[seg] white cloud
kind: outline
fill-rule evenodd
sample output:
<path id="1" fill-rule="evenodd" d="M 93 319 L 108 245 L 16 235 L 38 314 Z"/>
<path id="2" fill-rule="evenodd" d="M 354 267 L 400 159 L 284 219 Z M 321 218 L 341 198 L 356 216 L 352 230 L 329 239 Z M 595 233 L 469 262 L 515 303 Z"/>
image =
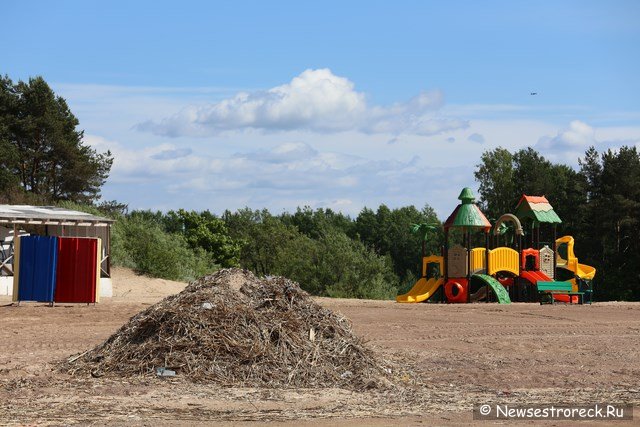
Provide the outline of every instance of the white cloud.
<path id="1" fill-rule="evenodd" d="M 546 136 L 541 137 L 534 148 L 538 150 L 552 161 L 566 163 L 572 166 L 577 166 L 577 159 L 583 157 L 585 152 L 590 146 L 594 146 L 598 151 L 603 151 L 611 148 L 616 149 L 624 145 L 632 146 L 636 144 L 640 143 L 640 129 L 626 128 L 621 132 L 615 128 L 603 128 L 597 129 L 579 120 L 575 120 L 570 123 L 568 127 L 560 131 L 554 137 Z"/>
<path id="2" fill-rule="evenodd" d="M 572 151 L 596 144 L 594 128 L 578 120 L 576 120 L 571 122 L 568 128 L 560 132 L 554 137 L 542 137 L 537 145 L 541 149 L 549 151 L 558 151 L 562 152 L 567 151 Z"/>
<path id="3" fill-rule="evenodd" d="M 164 144 L 136 149 L 128 148 L 117 142 L 93 135 L 85 135 L 84 141 L 93 148 L 100 152 L 110 150 L 115 158 L 111 171 L 110 180 L 120 183 L 125 182 L 153 182 L 160 176 L 171 175 L 188 174 L 195 170 L 200 170 L 207 166 L 206 160 L 193 154 L 191 148 L 178 148 L 171 144 Z"/>
<path id="4" fill-rule="evenodd" d="M 336 211 L 348 212 L 352 210 L 354 203 L 351 199 L 336 199 L 329 201 L 317 201 L 313 204 L 319 208 L 327 208 Z"/>
<path id="5" fill-rule="evenodd" d="M 421 206 L 429 199 L 437 209 L 455 202 L 455 198 L 434 202 L 428 195 L 452 184 L 458 186 L 458 179 L 449 177 L 450 169 L 431 166 L 416 155 L 406 160 L 374 160 L 364 157 L 320 150 L 302 142 L 287 142 L 268 149 L 260 149 L 243 153 L 237 152 L 228 156 L 217 156 L 201 152 L 181 149 L 169 144 L 164 144 L 136 149 L 126 148 L 121 144 L 88 134 L 86 139 L 95 149 L 110 149 L 116 156 L 109 188 L 126 188 L 130 195 L 126 200 L 132 208 L 149 207 L 168 209 L 179 207 L 194 209 L 210 209 L 215 212 L 247 206 L 268 208 L 275 212 L 281 209 L 292 210 L 295 206 L 328 207 L 355 215 L 366 205 L 377 207 L 381 202 L 393 205 L 415 204 Z M 146 190 L 131 199 L 133 188 Z M 107 192 L 106 198 L 122 199 Z M 172 200 L 169 205 L 157 203 L 161 201 Z"/>
<path id="6" fill-rule="evenodd" d="M 206 105 L 186 107 L 176 114 L 158 121 L 149 120 L 138 124 L 136 129 L 164 136 L 213 136 L 224 132 L 251 129 L 270 131 L 307 130 L 324 133 L 355 130 L 371 134 L 393 134 L 433 135 L 469 126 L 467 121 L 441 115 L 437 112 L 443 106 L 443 95 L 440 91 L 423 92 L 407 101 L 384 107 L 368 105 L 365 94 L 355 90 L 355 84 L 346 78 L 334 75 L 329 69 L 308 69 L 286 84 L 262 91 L 240 92 L 234 96 Z"/>
<path id="7" fill-rule="evenodd" d="M 541 117 L 539 112 L 527 106 L 467 106 L 468 114 L 456 114 L 465 109 L 444 107 L 441 93 L 422 93 L 408 101 L 384 107 L 373 105 L 344 78 L 341 90 L 358 95 L 351 99 L 361 100 L 365 108 L 351 117 L 355 122 L 346 124 L 336 119 L 334 129 L 345 125 L 345 130 L 334 132 L 322 122 L 347 113 L 338 106 L 312 109 L 310 116 L 298 115 L 301 126 L 277 128 L 287 114 L 271 116 L 271 121 L 259 128 L 249 126 L 225 132 L 184 120 L 187 135 L 159 142 L 157 135 L 132 131 L 132 125 L 152 118 L 157 124 L 184 105 L 198 103 L 204 112 L 212 106 L 234 98 L 238 92 L 200 89 L 166 90 L 152 88 L 102 87 L 89 85 L 67 86 L 59 94 L 68 98 L 86 133 L 85 140 L 99 151 L 112 150 L 115 162 L 109 179 L 102 192 L 105 199 L 116 199 L 128 203 L 132 209 L 209 209 L 218 213 L 243 207 L 268 208 L 274 213 L 294 210 L 296 206 L 329 207 L 356 215 L 363 206 L 377 207 L 381 202 L 393 207 L 412 204 L 418 206 L 429 202 L 444 219 L 458 203 L 456 196 L 464 186 L 476 187 L 472 174 L 483 152 L 501 146 L 513 151 L 532 145 L 550 160 L 574 166 L 591 143 L 600 151 L 625 145 L 640 144 L 640 128 L 632 123 L 625 126 L 604 126 L 579 110 L 565 121 L 570 109 Z M 280 87 L 284 92 L 297 90 L 291 82 Z M 447 120 L 451 121 L 453 129 L 441 135 Z M 196 131 L 216 138 L 194 137 Z M 317 97 L 299 95 L 297 102 Z M 244 91 L 256 96 L 264 92 Z M 315 89 L 312 79 L 306 83 Z M 468 123 L 455 117 L 473 120 Z"/>

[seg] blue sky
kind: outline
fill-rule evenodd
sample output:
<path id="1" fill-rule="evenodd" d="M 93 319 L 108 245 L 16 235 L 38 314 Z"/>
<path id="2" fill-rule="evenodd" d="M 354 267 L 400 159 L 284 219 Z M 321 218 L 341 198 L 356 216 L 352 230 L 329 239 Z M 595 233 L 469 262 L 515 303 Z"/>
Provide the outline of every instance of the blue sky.
<path id="1" fill-rule="evenodd" d="M 111 149 L 116 157 L 111 177 L 103 191 L 103 198 L 128 202 L 131 208 L 213 210 L 267 207 L 277 212 L 302 206 L 329 207 L 355 215 L 364 206 L 432 205 L 444 218 L 454 206 L 461 186 L 476 187 L 472 174 L 482 152 L 500 146 L 514 150 L 531 145 L 552 160 L 577 166 L 577 159 L 590 144 L 601 150 L 640 143 L 640 2 L 635 1 L 343 2 L 146 2 L 21 2 L 4 0 L 0 38 L 0 71 L 16 80 L 42 74 L 58 94 L 67 99 L 86 134 L 85 141 L 99 150 Z"/>

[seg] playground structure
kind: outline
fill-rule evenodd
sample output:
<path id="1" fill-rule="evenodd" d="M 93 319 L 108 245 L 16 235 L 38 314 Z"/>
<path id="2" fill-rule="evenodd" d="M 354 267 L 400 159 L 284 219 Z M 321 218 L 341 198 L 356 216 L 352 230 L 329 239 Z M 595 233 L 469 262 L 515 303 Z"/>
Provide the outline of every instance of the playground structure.
<path id="1" fill-rule="evenodd" d="M 423 256 L 421 277 L 407 293 L 396 297 L 397 302 L 412 303 L 431 301 L 454 303 L 467 303 L 485 300 L 506 304 L 513 301 L 524 302 L 553 302 L 582 303 L 587 299 L 590 304 L 592 297 L 592 280 L 596 271 L 594 267 L 579 263 L 574 253 L 574 239 L 570 236 L 556 237 L 556 225 L 562 222 L 545 196 L 522 196 L 513 214 L 503 214 L 493 226 L 474 202 L 473 192 L 465 187 L 457 198 L 462 201 L 444 223 L 445 241 L 441 255 Z M 541 241 L 541 225 L 548 229 L 551 225 L 550 242 Z M 472 241 L 477 240 L 479 232 L 484 236 L 484 247 L 473 247 Z M 500 247 L 500 239 L 507 240 L 507 235 L 511 237 L 509 244 Z M 527 225 L 530 231 L 525 235 L 523 224 Z M 462 243 L 450 244 L 457 237 Z"/>

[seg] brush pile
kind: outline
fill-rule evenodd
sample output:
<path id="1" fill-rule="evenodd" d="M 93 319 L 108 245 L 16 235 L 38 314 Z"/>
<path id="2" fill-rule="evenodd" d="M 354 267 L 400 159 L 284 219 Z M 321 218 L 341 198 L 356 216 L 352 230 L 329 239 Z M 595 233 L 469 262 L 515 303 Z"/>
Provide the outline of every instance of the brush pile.
<path id="1" fill-rule="evenodd" d="M 212 382 L 227 386 L 270 387 L 338 387 L 361 389 L 376 387 L 385 382 L 384 369 L 377 358 L 352 331 L 350 321 L 316 303 L 296 283 L 281 277 L 260 279 L 247 270 L 225 269 L 194 281 L 180 293 L 166 298 L 135 316 L 118 331 L 99 346 L 81 355 L 73 357 L 64 362 L 63 370 L 72 374 L 90 374 L 94 376 L 122 376 L 155 375 L 158 368 L 176 371 L 177 376 L 196 382 Z"/>

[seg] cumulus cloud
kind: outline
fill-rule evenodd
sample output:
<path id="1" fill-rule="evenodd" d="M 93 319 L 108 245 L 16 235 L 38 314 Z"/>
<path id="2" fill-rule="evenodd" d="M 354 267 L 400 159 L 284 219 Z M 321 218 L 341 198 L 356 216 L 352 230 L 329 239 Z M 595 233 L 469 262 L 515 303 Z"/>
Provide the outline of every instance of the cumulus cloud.
<path id="1" fill-rule="evenodd" d="M 101 152 L 109 149 L 116 155 L 109 179 L 103 189 L 103 198 L 127 201 L 132 208 L 155 209 L 208 209 L 220 213 L 226 209 L 269 207 L 272 212 L 291 211 L 297 206 L 332 207 L 356 214 L 362 206 L 422 204 L 428 202 L 445 218 L 455 206 L 460 188 L 475 185 L 472 172 L 484 150 L 502 146 L 512 151 L 531 146 L 551 160 L 575 166 L 590 144 L 600 151 L 625 145 L 636 145 L 640 150 L 640 129 L 633 117 L 602 117 L 575 106 L 519 106 L 445 105 L 441 92 L 423 92 L 405 101 L 383 106 L 375 104 L 348 79 L 335 75 L 329 70 L 308 70 L 285 84 L 266 90 L 241 92 L 237 89 L 103 87 L 82 85 L 58 87 L 86 128 L 85 141 Z M 559 117 L 583 117 L 560 129 L 555 121 Z M 132 125 L 150 118 L 156 120 L 137 127 L 146 133 L 132 133 Z M 203 144 L 199 137 L 216 136 L 217 144 Z M 179 137 L 160 142 L 154 134 Z M 481 145 L 473 134 L 481 135 L 486 141 Z M 604 124 L 624 122 L 625 126 Z"/>
<path id="2" fill-rule="evenodd" d="M 344 155 L 337 153 L 321 152 L 304 143 L 285 143 L 267 150 L 258 150 L 246 153 L 237 153 L 228 158 L 210 158 L 204 163 L 209 165 L 193 171 L 194 178 L 172 183 L 168 186 L 169 191 L 178 192 L 195 192 L 214 193 L 222 191 L 242 189 L 246 192 L 258 191 L 262 193 L 281 196 L 285 194 L 301 194 L 310 197 L 317 198 L 324 194 L 334 194 L 346 189 L 357 193 L 356 188 L 364 182 L 369 182 L 376 176 L 380 177 L 387 173 L 409 167 L 412 161 L 406 163 L 394 161 L 372 161 L 354 156 Z"/>
<path id="3" fill-rule="evenodd" d="M 546 136 L 542 137 L 534 147 L 553 161 L 575 164 L 577 159 L 584 156 L 585 151 L 591 146 L 593 146 L 601 152 L 610 148 L 616 149 L 624 145 L 633 145 L 640 142 L 637 129 L 624 129 L 623 132 L 627 138 L 621 139 L 615 128 L 609 129 L 604 128 L 600 129 L 596 129 L 580 120 L 576 120 L 571 122 L 567 128 L 560 131 L 554 137 Z M 635 133 L 636 138 L 628 138 Z M 598 138 L 598 132 L 601 134 Z"/>
<path id="4" fill-rule="evenodd" d="M 577 120 L 571 122 L 568 128 L 560 132 L 554 137 L 550 137 L 546 136 L 541 138 L 538 143 L 538 148 L 552 152 L 574 151 L 580 149 L 596 144 L 595 131 L 592 127 L 585 123 Z"/>
<path id="5" fill-rule="evenodd" d="M 319 150 L 304 142 L 287 142 L 267 148 L 225 155 L 210 154 L 196 150 L 188 154 L 169 144 L 133 149 L 114 141 L 88 135 L 87 139 L 93 147 L 112 150 L 116 156 L 110 179 L 112 188 L 137 188 L 136 197 L 131 201 L 132 207 L 147 206 L 154 201 L 153 206 L 166 209 L 184 206 L 193 209 L 211 209 L 220 213 L 225 209 L 236 209 L 244 206 L 267 207 L 274 211 L 281 209 L 292 210 L 295 206 L 328 207 L 356 215 L 365 203 L 374 206 L 383 202 L 395 205 L 422 204 L 425 199 L 415 195 L 425 193 L 423 183 L 426 178 L 433 184 L 435 189 L 453 184 L 451 177 L 438 181 L 449 173 L 448 169 L 430 166 L 417 156 L 401 160 L 395 159 L 379 160 L 342 153 Z M 158 205 L 158 200 L 171 201 L 168 205 Z M 176 158 L 176 153 L 185 155 Z"/>
<path id="6" fill-rule="evenodd" d="M 213 136 L 223 132 L 256 129 L 263 131 L 307 130 L 315 132 L 337 132 L 353 130 L 367 133 L 410 134 L 427 136 L 468 127 L 467 121 L 441 115 L 437 112 L 443 106 L 443 95 L 440 91 L 423 92 L 405 102 L 396 103 L 389 106 L 377 106 L 368 104 L 364 93 L 356 91 L 354 83 L 344 77 L 337 76 L 328 69 L 308 69 L 285 84 L 264 91 L 242 92 L 217 102 L 201 106 L 189 106 L 171 116 L 158 121 L 146 121 L 136 125 L 136 129 L 168 137 L 189 136 Z"/>
<path id="7" fill-rule="evenodd" d="M 590 146 L 597 146 L 598 142 L 595 136 L 595 129 L 580 120 L 576 120 L 571 122 L 567 128 L 560 131 L 554 136 L 544 136 L 540 138 L 534 148 L 553 161 L 575 165 L 578 158 L 583 156 L 586 149 Z"/>
<path id="8" fill-rule="evenodd" d="M 170 144 L 163 144 L 155 146 L 136 148 L 129 148 L 118 142 L 93 135 L 85 135 L 84 141 L 99 152 L 109 150 L 113 153 L 114 161 L 110 175 L 110 180 L 120 183 L 127 182 L 152 182 L 160 176 L 167 176 L 171 175 L 174 179 L 179 176 L 183 176 L 204 168 L 208 166 L 206 159 L 193 154 L 191 148 L 178 148 Z"/>

